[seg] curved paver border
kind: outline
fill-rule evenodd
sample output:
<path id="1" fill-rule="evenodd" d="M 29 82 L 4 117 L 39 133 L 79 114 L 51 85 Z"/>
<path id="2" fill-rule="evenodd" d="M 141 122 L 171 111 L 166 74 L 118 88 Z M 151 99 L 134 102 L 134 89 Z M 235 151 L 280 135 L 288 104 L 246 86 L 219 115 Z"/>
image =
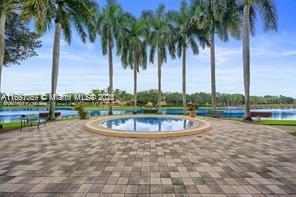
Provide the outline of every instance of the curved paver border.
<path id="1" fill-rule="evenodd" d="M 147 138 L 151 139 L 160 138 L 177 137 L 194 135 L 202 133 L 207 131 L 211 128 L 210 123 L 206 122 L 206 121 L 195 118 L 190 118 L 185 116 L 175 115 L 114 115 L 116 116 L 101 117 L 91 120 L 84 125 L 87 130 L 97 134 L 108 136 L 116 137 L 129 138 Z M 102 122 L 113 119 L 120 118 L 131 118 L 134 117 L 158 117 L 171 118 L 184 119 L 188 120 L 193 121 L 195 125 L 199 125 L 202 124 L 202 126 L 199 126 L 192 128 L 184 130 L 169 132 L 158 132 L 160 133 L 152 132 L 143 132 L 139 133 L 135 132 L 120 131 L 111 129 L 108 129 L 102 126 L 101 125 Z"/>

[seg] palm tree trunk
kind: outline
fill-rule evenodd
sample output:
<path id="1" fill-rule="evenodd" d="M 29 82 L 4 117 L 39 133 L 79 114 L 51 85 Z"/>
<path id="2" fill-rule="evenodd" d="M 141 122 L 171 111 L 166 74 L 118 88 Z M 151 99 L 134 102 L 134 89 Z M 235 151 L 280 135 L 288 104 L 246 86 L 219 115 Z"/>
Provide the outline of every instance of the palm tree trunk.
<path id="1" fill-rule="evenodd" d="M 113 92 L 113 59 L 112 52 L 111 41 L 112 40 L 108 39 L 108 51 L 109 67 L 109 90 L 110 98 L 114 97 L 112 96 Z M 113 114 L 112 107 L 112 100 L 110 100 L 109 105 L 109 110 L 108 114 L 111 115 Z"/>
<path id="2" fill-rule="evenodd" d="M 49 120 L 54 120 L 55 118 L 55 108 L 56 104 L 55 99 L 57 87 L 58 77 L 59 66 L 60 52 L 60 40 L 61 32 L 62 26 L 61 28 L 61 23 L 57 21 L 55 27 L 54 45 L 53 48 L 53 57 L 52 70 L 51 89 L 51 93 L 49 101 Z"/>
<path id="3" fill-rule="evenodd" d="M 215 35 L 213 30 L 211 33 L 210 47 L 211 55 L 211 82 L 212 98 L 212 110 L 215 111 L 216 111 L 217 106 L 216 95 L 216 86 L 215 65 Z"/>
<path id="4" fill-rule="evenodd" d="M 2 84 L 1 85 L 2 79 L 2 71 L 4 64 L 5 47 L 5 29 L 6 15 L 4 11 L 1 12 L 0 25 L 0 94 L 1 92 L 1 86 Z"/>
<path id="5" fill-rule="evenodd" d="M 161 100 L 162 102 L 161 95 L 161 68 L 162 64 L 161 57 L 161 50 L 158 46 L 158 114 L 161 114 Z"/>
<path id="6" fill-rule="evenodd" d="M 133 69 L 134 73 L 134 114 L 136 114 L 137 104 L 137 68 L 135 64 Z"/>
<path id="7" fill-rule="evenodd" d="M 244 6 L 243 15 L 243 58 L 244 82 L 245 99 L 244 116 L 244 120 L 253 120 L 251 119 L 250 110 L 250 40 L 249 36 L 250 32 L 250 28 L 249 17 L 250 7 L 248 4 Z"/>
<path id="8" fill-rule="evenodd" d="M 183 54 L 182 61 L 182 94 L 183 100 L 184 114 L 186 114 L 186 104 L 187 106 L 186 99 L 186 45 L 183 45 L 182 50 L 182 56 Z"/>

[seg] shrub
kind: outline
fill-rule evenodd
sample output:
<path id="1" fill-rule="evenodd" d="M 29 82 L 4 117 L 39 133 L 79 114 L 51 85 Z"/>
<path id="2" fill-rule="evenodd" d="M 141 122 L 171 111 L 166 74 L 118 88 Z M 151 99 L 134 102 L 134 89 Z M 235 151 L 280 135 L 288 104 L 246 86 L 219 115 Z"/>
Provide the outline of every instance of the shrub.
<path id="1" fill-rule="evenodd" d="M 79 102 L 80 103 L 76 103 L 74 107 L 74 110 L 77 111 L 78 111 L 79 118 L 82 119 L 88 119 L 89 117 L 89 115 L 87 111 L 85 111 L 83 103 Z"/>
<path id="2" fill-rule="evenodd" d="M 196 111 L 198 107 L 197 108 L 196 104 L 192 103 L 190 103 L 187 105 L 187 109 L 189 112 Z"/>

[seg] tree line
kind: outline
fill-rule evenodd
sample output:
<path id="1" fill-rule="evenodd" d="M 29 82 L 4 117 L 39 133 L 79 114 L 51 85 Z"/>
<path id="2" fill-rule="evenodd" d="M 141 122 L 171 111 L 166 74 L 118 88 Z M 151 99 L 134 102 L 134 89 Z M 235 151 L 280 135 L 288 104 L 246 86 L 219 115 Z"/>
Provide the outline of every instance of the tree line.
<path id="1" fill-rule="evenodd" d="M 162 92 L 162 65 L 170 58 L 182 58 L 182 104 L 185 109 L 189 98 L 186 92 L 186 57 L 189 49 L 197 56 L 201 48 L 210 47 L 211 68 L 211 103 L 213 110 L 216 110 L 217 103 L 215 63 L 215 36 L 226 42 L 230 36 L 242 40 L 244 77 L 244 88 L 245 120 L 251 120 L 250 113 L 250 35 L 255 35 L 255 23 L 259 14 L 263 20 L 264 30 L 277 30 L 277 13 L 273 0 L 201 0 L 181 1 L 179 10 L 166 10 L 164 5 L 159 5 L 156 10 L 144 10 L 139 18 L 123 10 L 121 6 L 114 0 L 107 0 L 105 7 L 100 10 L 96 0 L 77 1 L 73 0 L 2 0 L 0 6 L 1 15 L 0 22 L 0 65 L 2 69 L 4 58 L 5 41 L 4 36 L 5 22 L 8 16 L 16 13 L 26 21 L 34 20 L 35 30 L 41 35 L 48 31 L 51 27 L 54 27 L 52 72 L 51 87 L 51 94 L 55 95 L 57 90 L 60 54 L 60 46 L 61 34 L 70 45 L 72 38 L 72 29 L 76 30 L 84 43 L 87 39 L 93 42 L 99 37 L 103 54 L 108 55 L 109 71 L 109 93 L 113 95 L 113 54 L 119 56 L 124 67 L 133 69 L 134 77 L 134 90 L 133 97 L 134 111 L 137 106 L 137 74 L 141 69 L 145 69 L 148 62 L 157 64 L 158 69 L 157 80 L 158 78 L 157 97 L 158 111 L 160 114 L 163 101 Z M 49 119 L 54 119 L 55 101 L 49 101 Z M 112 105 L 110 105 L 109 114 L 112 114 Z"/>
<path id="2" fill-rule="evenodd" d="M 296 98 L 284 96 L 283 95 L 277 96 L 266 95 L 264 96 L 250 96 L 250 103 L 253 105 L 296 105 Z M 217 106 L 224 106 L 222 107 L 231 106 L 243 106 L 245 98 L 243 94 L 235 94 L 217 93 Z M 151 106 L 155 107 L 158 103 L 158 91 L 153 89 L 146 91 L 140 91 L 137 96 L 137 101 L 140 106 Z M 166 92 L 162 94 L 163 105 L 167 106 L 178 107 L 183 107 L 183 94 L 178 92 Z M 188 102 L 195 103 L 199 106 L 211 106 L 212 94 L 203 92 L 196 92 L 198 93 L 187 94 L 186 96 Z M 132 103 L 133 95 L 125 91 L 117 89 L 114 91 L 115 99 L 127 105 Z M 92 91 L 97 91 L 96 89 Z"/>
<path id="3" fill-rule="evenodd" d="M 89 106 L 99 105 L 102 106 L 107 106 L 110 104 L 109 100 L 99 100 L 100 96 L 107 94 L 109 90 L 103 89 L 93 89 L 90 94 L 76 93 L 68 93 L 64 95 L 68 98 L 61 100 L 56 100 L 56 105 L 68 106 L 72 106 L 76 103 L 81 101 L 85 104 Z M 267 95 L 263 96 L 250 96 L 250 101 L 251 105 L 274 106 L 283 105 L 296 106 L 296 98 L 280 95 L 278 96 Z M 224 107 L 243 106 L 245 98 L 243 94 L 235 94 L 217 93 L 217 106 Z M 158 89 L 152 89 L 150 90 L 142 91 L 138 92 L 137 96 L 137 100 L 138 106 L 143 107 L 158 107 Z M 115 89 L 113 92 L 114 97 L 112 101 L 114 106 L 133 106 L 134 98 L 133 94 L 123 90 Z M 178 92 L 162 92 L 161 96 L 162 98 L 162 105 L 170 107 L 183 107 L 183 94 Z M 212 95 L 211 93 L 199 92 L 194 93 L 186 95 L 188 102 L 197 104 L 200 107 L 204 107 L 206 106 L 211 107 Z M 29 98 L 37 98 L 35 99 L 29 99 L 24 103 L 28 105 L 35 103 L 39 104 L 50 101 L 43 98 L 44 95 L 23 95 Z M 90 95 L 94 95 L 97 100 L 87 99 L 82 99 Z M 18 102 L 11 102 L 10 105 L 16 104 Z M 10 99 L 6 99 L 7 101 Z"/>

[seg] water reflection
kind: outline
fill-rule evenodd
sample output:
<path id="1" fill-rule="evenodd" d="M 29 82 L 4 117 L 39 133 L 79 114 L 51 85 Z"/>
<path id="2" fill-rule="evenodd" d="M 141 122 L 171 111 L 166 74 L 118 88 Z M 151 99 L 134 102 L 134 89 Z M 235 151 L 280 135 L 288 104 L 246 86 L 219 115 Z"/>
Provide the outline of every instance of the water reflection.
<path id="1" fill-rule="evenodd" d="M 126 131 L 140 131 L 138 132 L 145 131 L 158 132 L 169 131 L 173 131 L 182 130 L 194 127 L 194 123 L 191 121 L 183 119 L 168 118 L 146 117 L 138 117 L 136 118 L 122 118 L 109 120 L 101 124 L 105 127 L 112 129 Z"/>

